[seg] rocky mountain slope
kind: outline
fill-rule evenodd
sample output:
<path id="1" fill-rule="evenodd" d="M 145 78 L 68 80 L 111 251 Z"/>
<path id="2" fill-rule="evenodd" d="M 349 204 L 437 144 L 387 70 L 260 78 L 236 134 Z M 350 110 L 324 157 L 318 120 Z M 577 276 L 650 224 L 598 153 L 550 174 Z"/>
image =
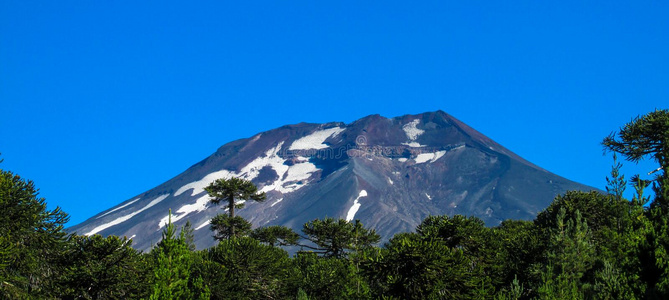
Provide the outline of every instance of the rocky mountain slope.
<path id="1" fill-rule="evenodd" d="M 132 237 L 136 249 L 147 250 L 157 243 L 168 218 L 168 210 L 172 209 L 172 221 L 179 226 L 190 220 L 195 230 L 195 241 L 198 248 L 207 248 L 215 243 L 208 225 L 211 218 L 219 213 L 225 213 L 222 206 L 210 206 L 204 187 L 217 178 L 236 176 L 251 180 L 268 196 L 264 203 L 250 202 L 238 213 L 256 226 L 283 225 L 299 230 L 306 221 L 327 216 L 350 220 L 359 219 L 365 226 L 375 228 L 384 240 L 399 232 L 412 231 L 427 215 L 458 214 L 478 216 L 492 227 L 505 219 L 531 219 L 551 202 L 555 196 L 568 190 L 589 190 L 593 189 L 553 174 L 527 161 L 446 113 L 439 111 L 415 115 L 407 115 L 390 119 L 377 115 L 368 116 L 350 124 L 338 123 L 315 124 L 303 123 L 285 126 L 226 144 L 210 156 L 168 181 L 70 228 L 69 231 L 88 235 L 97 234 Z"/>

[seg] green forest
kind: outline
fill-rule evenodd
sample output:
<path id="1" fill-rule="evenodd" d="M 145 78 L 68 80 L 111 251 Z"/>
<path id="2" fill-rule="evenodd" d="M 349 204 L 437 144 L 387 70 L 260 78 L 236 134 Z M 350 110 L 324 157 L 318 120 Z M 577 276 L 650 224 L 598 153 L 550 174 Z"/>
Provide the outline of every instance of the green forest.
<path id="1" fill-rule="evenodd" d="M 49 210 L 34 183 L 8 170 L 0 169 L 0 299 L 669 299 L 669 109 L 638 116 L 602 140 L 602 148 L 614 158 L 611 171 L 607 176 L 606 193 L 571 191 L 559 196 L 533 220 L 507 220 L 492 228 L 473 216 L 429 216 L 412 232 L 397 234 L 381 245 L 379 235 L 359 222 L 327 218 L 310 221 L 298 232 L 279 226 L 254 228 L 246 219 L 235 215 L 235 210 L 243 209 L 236 199 L 263 201 L 265 197 L 252 183 L 241 179 L 217 180 L 206 188 L 212 203 L 227 206 L 228 213 L 219 215 L 211 221 L 212 235 L 220 242 L 212 248 L 196 251 L 190 224 L 178 228 L 170 222 L 163 232 L 162 240 L 150 251 L 143 253 L 132 248 L 131 241 L 125 237 L 69 234 L 64 228 L 69 216 L 59 208 Z M 641 160 L 652 160 L 659 167 L 648 174 L 621 174 L 621 161 L 635 163 Z M 622 196 L 627 188 L 634 193 L 630 200 Z M 292 256 L 286 249 L 302 249 Z"/>

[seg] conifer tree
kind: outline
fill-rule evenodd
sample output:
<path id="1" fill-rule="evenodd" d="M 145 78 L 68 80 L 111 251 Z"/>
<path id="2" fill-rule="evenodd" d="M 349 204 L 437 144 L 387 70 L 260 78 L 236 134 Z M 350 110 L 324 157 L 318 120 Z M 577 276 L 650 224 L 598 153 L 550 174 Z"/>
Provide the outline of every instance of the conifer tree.
<path id="1" fill-rule="evenodd" d="M 265 200 L 266 196 L 264 192 L 258 192 L 257 187 L 250 181 L 239 178 L 233 177 L 229 179 L 218 179 L 208 185 L 205 189 L 211 198 L 210 202 L 214 204 L 218 204 L 222 201 L 226 201 L 227 207 L 229 214 L 229 218 L 226 219 L 222 218 L 220 224 L 229 226 L 230 236 L 236 236 L 236 227 L 244 223 L 235 218 L 235 208 L 242 209 L 245 204 L 236 202 L 237 200 L 256 201 L 261 202 Z"/>
<path id="2" fill-rule="evenodd" d="M 59 278 L 57 290 L 60 297 L 67 299 L 136 299 L 147 296 L 146 293 L 149 286 L 145 284 L 147 277 L 146 265 L 143 261 L 141 253 L 131 247 L 132 240 L 111 235 L 105 238 L 98 234 L 90 236 L 82 236 L 74 235 L 70 237 L 62 255 L 62 263 L 64 270 Z"/>
<path id="3" fill-rule="evenodd" d="M 314 243 L 318 247 L 307 247 L 312 249 L 326 257 L 330 257 L 343 258 L 350 250 L 359 250 L 370 247 L 379 242 L 380 236 L 376 233 L 374 229 L 365 229 L 359 219 L 352 223 L 342 219 L 325 218 L 323 219 L 316 219 L 309 222 L 305 223 L 302 230 L 305 235 L 305 239 Z"/>
<path id="4" fill-rule="evenodd" d="M 665 109 L 657 110 L 635 118 L 630 122 L 624 125 L 617 133 L 613 133 L 603 141 L 604 149 L 619 153 L 632 162 L 637 162 L 643 159 L 649 158 L 659 164 L 658 168 L 648 173 L 655 175 L 652 185 L 655 196 L 646 214 L 653 228 L 646 233 L 641 256 L 649 258 L 647 262 L 643 264 L 642 276 L 648 285 L 646 297 L 669 298 L 669 110 Z M 636 183 L 638 198 L 638 202 L 645 202 L 642 193 L 648 182 L 636 176 L 631 180 Z"/>
<path id="5" fill-rule="evenodd" d="M 548 254 L 548 261 L 542 273 L 542 279 L 543 283 L 539 288 L 539 293 L 542 299 L 584 299 L 584 288 L 581 281 L 585 273 L 591 269 L 594 263 L 595 248 L 591 242 L 590 233 L 587 223 L 582 218 L 580 211 L 576 210 L 574 219 L 566 219 L 566 212 L 565 208 L 561 208 L 558 213 L 556 220 L 556 225 L 553 229 Z"/>
<path id="6" fill-rule="evenodd" d="M 210 295 L 209 287 L 204 284 L 201 277 L 195 278 L 191 278 L 191 270 L 194 253 L 190 249 L 187 239 L 187 231 L 183 227 L 178 237 L 176 233 L 176 226 L 172 223 L 169 217 L 167 225 L 163 231 L 162 239 L 156 247 L 152 250 L 155 260 L 153 292 L 149 299 L 209 299 Z M 171 217 L 171 210 L 169 214 Z"/>
<path id="7" fill-rule="evenodd" d="M 635 118 L 630 122 L 624 125 L 617 134 L 613 133 L 602 142 L 606 150 L 619 153 L 629 160 L 636 163 L 643 159 L 648 158 L 656 162 L 660 166 L 655 170 L 648 173 L 657 173 L 655 180 L 656 200 L 652 205 L 661 207 L 665 214 L 669 213 L 669 110 L 668 109 L 657 110 Z"/>
<path id="8" fill-rule="evenodd" d="M 234 237 L 238 237 L 247 236 L 251 231 L 252 224 L 245 219 L 239 216 L 231 217 L 228 215 L 222 214 L 218 214 L 210 220 L 210 230 L 214 232 L 214 238 L 219 241 L 229 239 Z"/>
<path id="9" fill-rule="evenodd" d="M 288 287 L 288 276 L 291 271 L 291 262 L 287 252 L 282 249 L 262 244 L 258 241 L 247 237 L 234 237 L 222 241 L 217 245 L 205 251 L 205 256 L 208 262 L 206 273 L 204 279 L 211 287 L 212 298 L 217 299 L 281 299 L 296 295 Z"/>
<path id="10" fill-rule="evenodd" d="M 429 216 L 422 221 L 415 230 L 425 239 L 434 239 L 442 242 L 448 247 L 453 248 L 462 249 L 463 253 L 472 263 L 472 268 L 481 273 L 480 279 L 487 282 L 478 285 L 491 287 L 491 284 L 499 284 L 502 280 L 502 270 L 495 263 L 495 257 L 501 252 L 499 240 L 493 237 L 494 231 L 486 227 L 483 221 L 476 217 L 468 217 L 460 215 L 455 215 L 451 217 L 445 215 L 441 216 Z"/>
<path id="11" fill-rule="evenodd" d="M 606 190 L 610 195 L 614 196 L 616 200 L 623 200 L 623 194 L 626 188 L 627 182 L 624 175 L 620 173 L 622 167 L 622 163 L 618 161 L 616 152 L 613 155 L 613 164 L 611 172 L 610 177 L 607 176 L 606 179 L 607 183 Z"/>
<path id="12" fill-rule="evenodd" d="M 66 240 L 64 225 L 70 218 L 58 207 L 52 210 L 47 209 L 45 198 L 40 198 L 38 190 L 32 181 L 26 180 L 11 172 L 0 169 L 0 215 L 0 298 L 28 298 L 32 297 L 45 298 L 53 292 L 56 276 L 60 272 L 56 261 L 60 256 Z"/>
<path id="13" fill-rule="evenodd" d="M 300 238 L 300 236 L 290 228 L 283 226 L 277 226 L 260 227 L 256 229 L 251 232 L 250 237 L 262 242 L 269 244 L 271 246 L 287 246 L 296 245 Z"/>
<path id="14" fill-rule="evenodd" d="M 378 298 L 385 297 L 394 297 L 391 299 L 473 299 L 477 281 L 471 271 L 471 260 L 467 259 L 461 249 L 450 248 L 441 241 L 429 238 L 424 239 L 420 235 L 413 233 L 396 234 L 381 250 L 371 252 L 363 262 L 362 269 L 365 275 L 370 279 L 370 283 Z"/>
<path id="15" fill-rule="evenodd" d="M 369 286 L 356 268 L 352 259 L 345 259 L 330 257 L 321 257 L 312 252 L 299 252 L 292 261 L 297 271 L 290 278 L 292 282 L 308 296 L 312 299 L 371 299 L 371 292 Z"/>

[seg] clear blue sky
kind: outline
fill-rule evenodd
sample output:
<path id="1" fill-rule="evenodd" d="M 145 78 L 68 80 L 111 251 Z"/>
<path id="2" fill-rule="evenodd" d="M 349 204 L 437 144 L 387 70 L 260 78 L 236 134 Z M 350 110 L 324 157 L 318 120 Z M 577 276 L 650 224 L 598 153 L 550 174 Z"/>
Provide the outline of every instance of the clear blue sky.
<path id="1" fill-rule="evenodd" d="M 71 215 L 70 226 L 166 181 L 206 157 L 227 142 L 287 124 L 303 122 L 352 121 L 373 113 L 389 117 L 442 109 L 530 161 L 561 176 L 603 189 L 612 158 L 602 154 L 601 139 L 637 115 L 669 106 L 669 5 L 667 1 L 400 1 L 243 1 L 227 4 L 222 1 L 0 1 L 0 151 L 5 161 L 0 167 L 34 180 L 51 207 L 60 206 Z M 628 172 L 647 172 L 652 166 L 627 167 Z"/>

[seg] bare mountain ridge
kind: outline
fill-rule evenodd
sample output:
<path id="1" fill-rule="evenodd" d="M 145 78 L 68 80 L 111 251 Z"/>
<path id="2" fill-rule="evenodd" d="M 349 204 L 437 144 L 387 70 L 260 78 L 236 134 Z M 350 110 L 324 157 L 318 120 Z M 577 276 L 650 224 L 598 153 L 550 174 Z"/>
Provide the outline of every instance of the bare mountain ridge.
<path id="1" fill-rule="evenodd" d="M 210 206 L 204 187 L 216 178 L 236 176 L 251 180 L 269 196 L 264 203 L 250 202 L 238 213 L 256 226 L 283 225 L 299 230 L 306 221 L 327 216 L 361 220 L 365 226 L 375 228 L 384 240 L 399 232 L 412 231 L 427 215 L 458 214 L 478 216 L 492 227 L 505 219 L 531 219 L 541 210 L 548 206 L 555 196 L 568 190 L 593 190 L 588 187 L 555 175 L 532 164 L 463 123 L 442 111 L 413 115 L 407 115 L 390 119 L 377 115 L 368 116 L 349 124 L 335 122 L 322 124 L 303 123 L 285 126 L 226 144 L 210 156 L 165 183 L 105 211 L 68 230 L 82 234 L 110 234 L 132 237 L 136 248 L 146 251 L 159 241 L 170 207 L 173 222 L 181 226 L 189 219 L 195 228 L 195 242 L 199 249 L 215 245 L 207 221 L 217 214 L 225 213 L 222 206 Z"/>

